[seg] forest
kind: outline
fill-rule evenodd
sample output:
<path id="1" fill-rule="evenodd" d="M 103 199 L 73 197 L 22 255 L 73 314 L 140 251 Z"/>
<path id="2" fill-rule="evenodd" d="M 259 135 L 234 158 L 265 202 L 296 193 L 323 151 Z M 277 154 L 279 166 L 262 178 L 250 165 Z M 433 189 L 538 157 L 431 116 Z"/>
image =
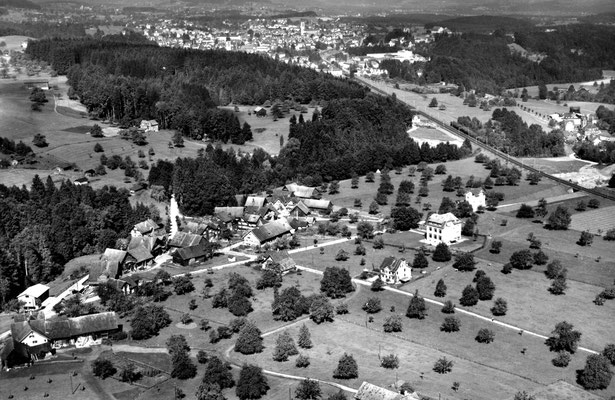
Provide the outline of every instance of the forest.
<path id="1" fill-rule="evenodd" d="M 469 89 L 496 94 L 507 88 L 511 88 L 563 82 L 591 81 L 602 78 L 602 70 L 615 68 L 615 49 L 611 44 L 615 39 L 615 27 L 584 24 L 565 26 L 559 26 L 554 31 L 546 32 L 544 28 L 538 29 L 517 30 L 514 34 L 514 42 L 531 52 L 540 53 L 546 56 L 541 62 L 535 62 L 516 54 L 512 54 L 508 47 L 513 41 L 501 28 L 490 34 L 469 33 L 445 35 L 436 35 L 435 41 L 428 46 L 426 55 L 432 58 L 426 64 L 421 82 L 415 72 L 396 63 L 388 63 L 383 66 L 390 74 L 415 83 L 434 83 L 442 81 L 463 85 Z"/>
<path id="2" fill-rule="evenodd" d="M 234 113 L 215 107 L 232 103 L 249 105 L 288 100 L 303 104 L 326 101 L 337 98 L 363 98 L 368 91 L 358 84 L 303 68 L 282 63 L 260 55 L 220 51 L 200 51 L 163 48 L 147 43 L 135 42 L 113 38 L 101 40 L 44 40 L 32 43 L 27 49 L 28 54 L 48 62 L 61 74 L 66 74 L 72 90 L 93 116 L 119 122 L 124 126 L 135 125 L 140 119 L 158 119 L 161 128 L 178 130 L 188 137 L 200 139 L 207 135 L 209 139 L 242 143 L 241 127 Z"/>
<path id="3" fill-rule="evenodd" d="M 140 204 L 135 207 L 130 206 L 128 190 L 105 187 L 95 190 L 88 186 L 75 186 L 69 181 L 64 181 L 57 188 L 49 176 L 45 183 L 36 175 L 33 180 L 31 190 L 14 186 L 10 187 L 0 184 L 0 239 L 3 244 L 0 249 L 0 288 L 5 287 L 4 283 L 8 282 L 8 293 L 0 293 L 3 298 L 11 298 L 33 283 L 46 282 L 61 274 L 66 263 L 76 257 L 89 254 L 100 253 L 108 247 L 115 247 L 118 239 L 127 237 L 135 224 L 151 217 L 157 219 L 158 215 L 149 208 Z"/>
<path id="4" fill-rule="evenodd" d="M 462 126 L 470 128 L 470 131 L 464 131 L 482 141 L 510 155 L 521 157 L 555 157 L 565 155 L 564 138 L 562 132 L 554 131 L 546 134 L 539 125 L 533 124 L 528 126 L 518 114 L 505 108 L 498 108 L 493 111 L 492 117 L 487 123 L 483 124 L 476 118 L 471 119 L 467 116 L 458 118 L 457 123 Z"/>

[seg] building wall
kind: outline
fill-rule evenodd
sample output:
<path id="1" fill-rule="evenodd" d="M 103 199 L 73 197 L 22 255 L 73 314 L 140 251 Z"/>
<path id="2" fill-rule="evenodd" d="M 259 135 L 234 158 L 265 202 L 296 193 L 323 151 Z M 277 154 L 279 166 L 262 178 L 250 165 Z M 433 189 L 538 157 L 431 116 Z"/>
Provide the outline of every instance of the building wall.
<path id="1" fill-rule="evenodd" d="M 21 343 L 31 347 L 37 346 L 48 342 L 48 339 L 44 336 L 38 333 L 33 331 L 26 338 L 21 341 Z"/>
<path id="2" fill-rule="evenodd" d="M 446 243 L 447 245 L 453 242 L 459 241 L 461 238 L 461 223 L 456 224 L 449 224 L 445 225 L 443 229 L 434 226 L 426 225 L 426 239 L 428 243 L 435 246 L 442 242 Z"/>

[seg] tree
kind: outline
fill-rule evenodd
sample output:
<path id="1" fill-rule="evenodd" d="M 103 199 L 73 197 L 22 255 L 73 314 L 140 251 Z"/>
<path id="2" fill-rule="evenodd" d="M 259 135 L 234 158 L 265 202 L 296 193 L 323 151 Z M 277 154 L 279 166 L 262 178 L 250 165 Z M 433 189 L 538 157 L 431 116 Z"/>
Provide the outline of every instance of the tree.
<path id="1" fill-rule="evenodd" d="M 585 389 L 590 390 L 605 389 L 609 386 L 613 373 L 610 369 L 610 364 L 608 359 L 602 355 L 592 354 L 587 357 L 585 366 L 579 377 L 579 382 Z"/>
<path id="2" fill-rule="evenodd" d="M 424 319 L 427 314 L 426 313 L 427 308 L 426 307 L 425 302 L 423 298 L 419 296 L 418 290 L 416 290 L 413 296 L 410 301 L 406 314 L 407 317 L 410 318 Z"/>
<path id="3" fill-rule="evenodd" d="M 197 391 L 195 395 L 197 400 L 226 400 L 226 398 L 222 395 L 220 386 L 215 383 L 201 383 L 197 389 Z"/>
<path id="4" fill-rule="evenodd" d="M 363 306 L 362 309 L 365 311 L 370 314 L 377 313 L 382 310 L 381 302 L 379 298 L 375 297 L 370 297 L 367 301 Z"/>
<path id="5" fill-rule="evenodd" d="M 440 242 L 436 247 L 432 256 L 432 260 L 439 262 L 447 262 L 451 260 L 452 259 L 452 255 L 450 250 L 447 244 L 443 242 Z"/>
<path id="6" fill-rule="evenodd" d="M 414 260 L 413 258 L 412 268 L 419 269 L 427 268 L 429 264 L 427 259 L 422 251 L 419 250 L 415 255 Z"/>
<path id="7" fill-rule="evenodd" d="M 567 230 L 571 222 L 571 217 L 570 213 L 566 207 L 559 205 L 558 206 L 555 211 L 550 214 L 548 220 L 548 228 L 555 230 Z"/>
<path id="8" fill-rule="evenodd" d="M 120 372 L 120 378 L 122 382 L 127 382 L 131 383 L 140 379 L 141 377 L 141 372 L 137 371 L 135 366 L 133 363 L 129 363 L 124 366 Z"/>
<path id="9" fill-rule="evenodd" d="M 548 91 L 548 90 L 544 82 L 540 82 L 538 85 L 538 93 L 539 99 L 543 100 L 547 99 Z"/>
<path id="10" fill-rule="evenodd" d="M 308 327 L 304 324 L 303 323 L 299 331 L 298 343 L 299 347 L 306 349 L 312 348 L 313 344 L 311 340 L 311 335 Z"/>
<path id="11" fill-rule="evenodd" d="M 588 207 L 591 208 L 596 209 L 600 207 L 600 201 L 597 199 L 593 198 L 591 199 L 590 199 L 588 203 Z"/>
<path id="12" fill-rule="evenodd" d="M 102 129 L 98 124 L 94 124 L 90 130 L 89 134 L 90 132 L 91 137 L 98 138 L 104 137 Z"/>
<path id="13" fill-rule="evenodd" d="M 369 171 L 366 173 L 365 180 L 365 181 L 369 183 L 373 183 L 374 181 L 375 175 L 373 171 Z"/>
<path id="14" fill-rule="evenodd" d="M 461 324 L 458 318 L 453 316 L 449 317 L 445 317 L 445 318 L 440 328 L 440 330 L 448 333 L 453 332 L 455 332 L 459 331 Z"/>
<path id="15" fill-rule="evenodd" d="M 447 287 L 442 278 L 437 283 L 436 288 L 434 294 L 434 296 L 439 297 L 445 297 L 446 295 Z"/>
<path id="16" fill-rule="evenodd" d="M 336 267 L 327 267 L 321 280 L 320 288 L 321 292 L 325 293 L 328 297 L 335 298 L 345 297 L 346 294 L 355 290 L 352 284 L 352 280 L 348 271 L 344 269 Z"/>
<path id="17" fill-rule="evenodd" d="M 453 265 L 453 269 L 454 267 L 460 271 L 471 271 L 475 269 L 476 262 L 474 260 L 474 255 L 471 253 L 463 253 L 460 255 L 456 256 L 456 260 Z"/>
<path id="18" fill-rule="evenodd" d="M 535 214 L 534 209 L 530 206 L 524 203 L 525 204 L 522 204 L 517 212 L 516 217 L 519 218 L 534 218 Z"/>
<path id="19" fill-rule="evenodd" d="M 100 143 L 96 143 L 94 146 L 94 152 L 104 152 L 104 150 L 101 144 Z"/>
<path id="20" fill-rule="evenodd" d="M 348 260 L 349 256 L 348 252 L 347 252 L 343 249 L 339 249 L 338 253 L 336 254 L 335 259 L 337 261 L 344 261 Z"/>
<path id="21" fill-rule="evenodd" d="M 310 360 L 309 356 L 308 356 L 301 354 L 300 353 L 296 360 L 295 365 L 296 367 L 301 368 L 307 368 L 310 364 Z"/>
<path id="22" fill-rule="evenodd" d="M 329 400 L 349 400 L 341 389 L 336 393 L 332 394 L 326 399 Z"/>
<path id="23" fill-rule="evenodd" d="M 312 380 L 308 378 L 300 382 L 295 390 L 295 398 L 299 400 L 315 400 L 321 398 L 322 392 L 318 381 Z"/>
<path id="24" fill-rule="evenodd" d="M 502 246 L 502 241 L 496 240 L 494 240 L 493 242 L 492 240 L 490 252 L 495 254 L 499 254 L 501 250 Z"/>
<path id="25" fill-rule="evenodd" d="M 551 351 L 567 351 L 571 353 L 575 353 L 581 336 L 581 332 L 573 330 L 574 326 L 564 320 L 563 322 L 557 323 L 549 338 L 545 342 Z"/>
<path id="26" fill-rule="evenodd" d="M 39 134 L 35 134 L 34 138 L 33 139 L 33 144 L 38 147 L 47 147 L 48 145 L 45 135 Z"/>
<path id="27" fill-rule="evenodd" d="M 337 379 L 353 379 L 358 377 L 358 366 L 356 361 L 353 356 L 345 353 L 339 359 L 337 368 L 333 371 L 333 377 Z"/>
<path id="28" fill-rule="evenodd" d="M 534 264 L 539 265 L 544 265 L 547 263 L 549 258 L 548 257 L 542 250 L 537 251 L 539 252 L 534 253 L 533 258 Z"/>
<path id="29" fill-rule="evenodd" d="M 389 354 L 389 355 L 384 356 L 381 361 L 381 366 L 386 369 L 394 369 L 399 368 L 399 359 L 397 355 L 393 354 Z"/>
<path id="30" fill-rule="evenodd" d="M 430 108 L 438 107 L 438 102 L 436 98 L 434 97 L 433 97 L 430 102 L 429 105 Z"/>
<path id="31" fill-rule="evenodd" d="M 495 336 L 494 332 L 486 328 L 483 328 L 479 330 L 477 335 L 475 339 L 480 343 L 488 343 L 486 344 L 493 342 Z"/>
<path id="32" fill-rule="evenodd" d="M 534 258 L 530 250 L 521 250 L 514 252 L 511 256 L 509 261 L 512 267 L 516 269 L 520 269 L 523 270 L 532 268 L 533 264 Z"/>
<path id="33" fill-rule="evenodd" d="M 588 231 L 582 231 L 579 239 L 577 242 L 578 245 L 583 246 L 591 246 L 593 239 L 594 235 Z"/>
<path id="34" fill-rule="evenodd" d="M 434 365 L 433 368 L 434 371 L 440 374 L 445 374 L 452 371 L 453 363 L 453 361 L 449 360 L 445 357 L 441 357 L 443 358 L 438 359 Z"/>
<path id="35" fill-rule="evenodd" d="M 252 322 L 247 322 L 244 326 L 240 332 L 236 341 L 235 345 L 234 350 L 243 354 L 248 354 L 261 353 L 264 347 L 263 344 L 263 340 L 260 329 Z"/>
<path id="36" fill-rule="evenodd" d="M 469 285 L 468 285 L 463 289 L 462 293 L 462 297 L 460 299 L 460 304 L 467 307 L 468 306 L 473 306 L 477 304 L 479 300 L 479 296 L 478 292 L 473 286 Z"/>
<path id="37" fill-rule="evenodd" d="M 492 314 L 496 316 L 502 316 L 506 314 L 507 310 L 507 303 L 505 299 L 501 298 L 497 298 L 494 303 L 494 305 L 491 309 Z"/>
<path id="38" fill-rule="evenodd" d="M 136 308 L 131 322 L 132 332 L 132 338 L 136 340 L 141 340 L 149 338 L 158 334 L 159 331 L 170 324 L 171 320 L 168 314 L 163 307 L 150 304 Z"/>
<path id="39" fill-rule="evenodd" d="M 398 315 L 390 315 L 385 321 L 383 327 L 385 332 L 389 333 L 392 332 L 401 332 L 402 330 L 402 321 L 400 316 Z"/>
<path id="40" fill-rule="evenodd" d="M 172 138 L 172 142 L 175 147 L 184 147 L 184 141 L 182 133 L 180 131 L 176 131 L 173 136 Z"/>
<path id="41" fill-rule="evenodd" d="M 366 221 L 362 221 L 357 224 L 357 234 L 360 238 L 367 239 L 373 237 L 374 226 L 370 223 Z"/>
<path id="42" fill-rule="evenodd" d="M 569 353 L 564 351 L 560 351 L 557 355 L 552 361 L 552 364 L 557 367 L 564 368 L 562 367 L 567 367 L 570 361 L 571 361 L 571 357 Z"/>
<path id="43" fill-rule="evenodd" d="M 178 277 L 173 278 L 173 282 L 174 290 L 176 294 L 181 295 L 194 291 L 194 286 L 190 276 L 183 275 Z"/>
<path id="44" fill-rule="evenodd" d="M 203 383 L 216 384 L 222 389 L 233 387 L 235 383 L 231 371 L 230 372 L 231 367 L 228 362 L 224 362 L 216 356 L 212 356 L 208 361 L 206 365 L 202 380 Z"/>
<path id="45" fill-rule="evenodd" d="M 278 269 L 274 268 L 264 270 L 261 274 L 261 276 L 256 284 L 256 289 L 261 290 L 268 288 L 281 287 L 282 283 L 282 274 Z"/>
<path id="46" fill-rule="evenodd" d="M 236 394 L 240 400 L 255 399 L 259 399 L 268 392 L 269 388 L 268 381 L 260 367 L 253 365 L 244 364 L 240 372 L 236 388 Z"/>
<path id="47" fill-rule="evenodd" d="M 443 312 L 441 313 L 449 314 L 453 314 L 455 311 L 455 304 L 451 303 L 453 302 L 449 300 L 446 300 L 441 310 Z"/>
<path id="48" fill-rule="evenodd" d="M 479 298 L 482 301 L 487 300 L 491 300 L 493 296 L 495 289 L 495 285 L 492 281 L 488 276 L 482 276 L 477 282 L 476 288 L 478 292 Z"/>
<path id="49" fill-rule="evenodd" d="M 528 392 L 522 391 L 520 391 L 516 393 L 513 400 L 536 400 L 536 397 L 527 393 Z"/>
<path id="50" fill-rule="evenodd" d="M 550 292 L 555 295 L 561 295 L 565 294 L 565 290 L 567 289 L 566 275 L 559 275 L 553 280 L 551 285 L 549 289 Z"/>
<path id="51" fill-rule="evenodd" d="M 288 332 L 284 332 L 279 335 L 276 341 L 276 346 L 273 353 L 273 360 L 279 362 L 283 361 L 287 361 L 289 356 L 297 355 L 298 351 L 295 345 L 294 341 Z"/>
<path id="52" fill-rule="evenodd" d="M 382 280 L 379 275 L 378 278 L 372 282 L 371 286 L 370 287 L 371 290 L 377 292 L 382 291 L 385 285 L 383 280 Z"/>
<path id="53" fill-rule="evenodd" d="M 324 296 L 317 296 L 313 299 L 309 309 L 310 317 L 315 323 L 319 324 L 323 322 L 329 321 L 333 321 L 334 317 L 334 309 L 330 302 L 328 298 Z"/>
<path id="54" fill-rule="evenodd" d="M 180 379 L 186 379 L 193 378 L 196 374 L 196 367 L 189 357 L 189 353 L 190 349 L 184 336 L 182 335 L 173 335 L 166 341 L 167 350 L 171 357 L 172 367 L 171 376 Z"/>
<path id="55" fill-rule="evenodd" d="M 104 379 L 113 375 L 117 372 L 117 371 L 113 364 L 109 359 L 103 359 L 99 358 L 93 361 L 91 365 L 93 374 L 98 377 Z"/>

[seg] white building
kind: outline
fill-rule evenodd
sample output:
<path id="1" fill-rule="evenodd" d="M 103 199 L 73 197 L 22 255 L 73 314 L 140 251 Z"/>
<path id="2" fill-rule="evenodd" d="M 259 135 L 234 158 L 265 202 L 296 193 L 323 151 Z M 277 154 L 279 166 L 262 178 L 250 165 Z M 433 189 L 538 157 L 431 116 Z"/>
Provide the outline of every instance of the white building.
<path id="1" fill-rule="evenodd" d="M 430 244 L 435 246 L 442 242 L 448 245 L 449 244 L 457 242 L 461 239 L 462 222 L 450 212 L 445 214 L 432 214 L 425 223 L 425 229 L 426 241 Z"/>
<path id="2" fill-rule="evenodd" d="M 393 257 L 386 257 L 383 261 L 379 269 L 380 274 L 382 280 L 389 284 L 396 284 L 402 282 L 408 282 L 411 278 L 411 274 L 412 270 L 405 259 L 397 259 Z"/>
<path id="3" fill-rule="evenodd" d="M 24 303 L 24 309 L 36 309 L 41 307 L 42 302 L 46 300 L 49 295 L 49 287 L 45 285 L 41 284 L 36 284 L 27 288 L 27 289 L 17 296 L 18 300 Z"/>
<path id="4" fill-rule="evenodd" d="M 465 195 L 465 200 L 471 205 L 474 212 L 477 212 L 478 208 L 482 206 L 484 209 L 486 206 L 486 197 L 484 191 L 481 189 L 477 190 L 469 190 Z"/>
<path id="5" fill-rule="evenodd" d="M 140 126 L 140 128 L 144 130 L 146 132 L 158 132 L 159 130 L 159 126 L 157 121 L 155 120 L 142 120 Z"/>

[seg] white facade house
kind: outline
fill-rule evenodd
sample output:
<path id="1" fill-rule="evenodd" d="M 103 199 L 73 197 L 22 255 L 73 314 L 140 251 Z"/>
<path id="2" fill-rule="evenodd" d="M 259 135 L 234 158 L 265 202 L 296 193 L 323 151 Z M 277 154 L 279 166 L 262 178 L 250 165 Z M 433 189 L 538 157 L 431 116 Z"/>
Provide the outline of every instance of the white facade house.
<path id="1" fill-rule="evenodd" d="M 159 130 L 159 126 L 157 121 L 155 120 L 142 120 L 140 126 L 140 128 L 144 130 L 146 132 L 158 132 Z"/>
<path id="2" fill-rule="evenodd" d="M 425 229 L 426 241 L 431 245 L 435 246 L 441 243 L 449 244 L 457 242 L 461 239 L 462 221 L 460 220 L 451 213 L 444 214 L 432 214 L 425 223 Z"/>
<path id="3" fill-rule="evenodd" d="M 389 284 L 397 284 L 401 282 L 408 282 L 411 278 L 412 270 L 405 259 L 397 259 L 393 257 L 386 257 L 383 261 L 379 269 L 381 278 L 384 281 Z"/>
<path id="4" fill-rule="evenodd" d="M 28 288 L 16 297 L 16 298 L 24 304 L 24 309 L 37 309 L 41 307 L 42 302 L 46 300 L 49 295 L 49 287 L 45 285 L 41 284 L 36 284 Z"/>
<path id="5" fill-rule="evenodd" d="M 474 212 L 476 212 L 481 205 L 484 209 L 486 206 L 486 197 L 484 192 L 481 188 L 480 190 L 476 191 L 469 190 L 465 195 L 465 200 L 471 205 Z"/>

